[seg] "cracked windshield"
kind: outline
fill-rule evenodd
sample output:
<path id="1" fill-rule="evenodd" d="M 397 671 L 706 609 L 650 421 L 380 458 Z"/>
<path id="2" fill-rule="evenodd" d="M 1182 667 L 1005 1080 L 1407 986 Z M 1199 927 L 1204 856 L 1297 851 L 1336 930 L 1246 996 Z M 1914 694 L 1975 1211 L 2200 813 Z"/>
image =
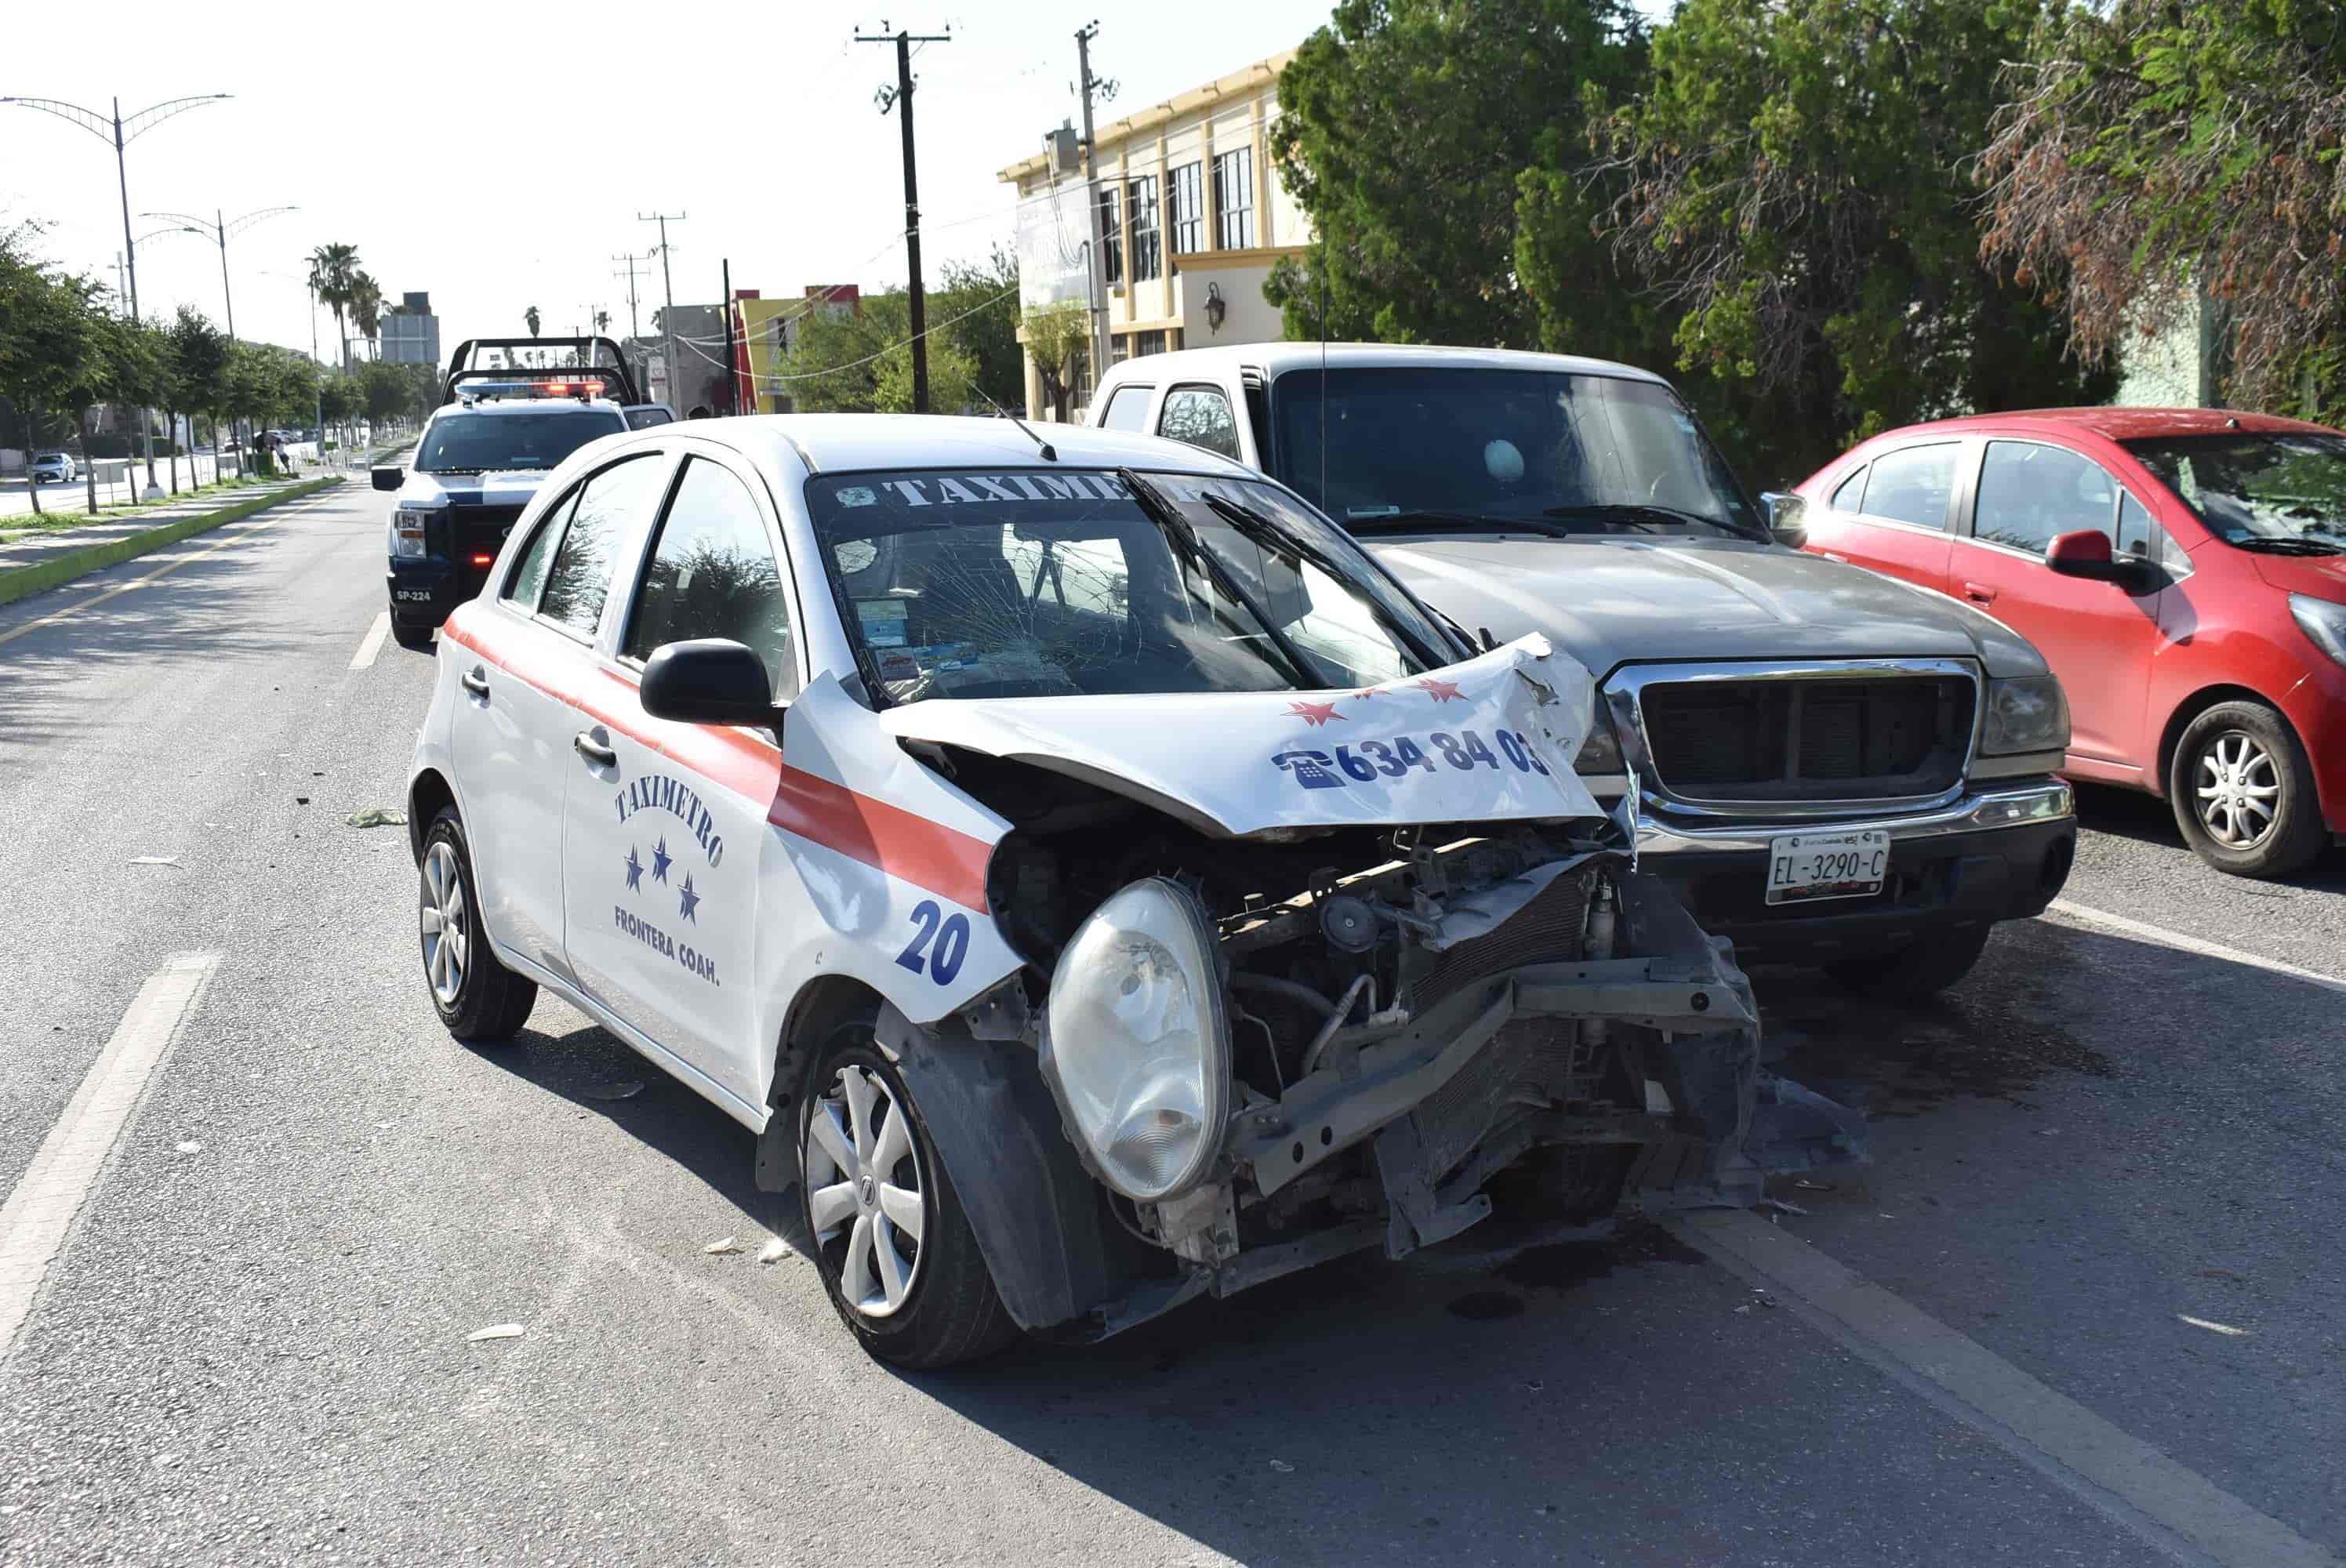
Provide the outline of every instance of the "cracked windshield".
<path id="1" fill-rule="evenodd" d="M 1666 386 L 1613 376 L 1469 368 L 1406 368 L 1290 371 L 1274 388 L 1280 471 L 1306 495 L 1358 534 L 1382 525 L 1507 524 L 1539 533 L 1685 533 L 1760 538 L 1765 533 L 1719 456 L 1679 400 Z"/>
<path id="2" fill-rule="evenodd" d="M 893 703 L 943 697 L 1291 690 L 1362 687 L 1451 662 L 1457 656 L 1423 614 L 1364 563 L 1350 542 L 1270 486 L 1162 474 L 1138 480 L 1105 472 L 977 474 L 916 473 L 824 477 L 809 482 L 810 506 L 865 676 Z"/>
<path id="3" fill-rule="evenodd" d="M 418 472 L 455 473 L 494 471 L 531 471 L 551 469 L 585 443 L 626 428 L 624 419 L 611 412 L 577 408 L 541 412 L 450 413 L 433 422 L 422 438 L 414 467 Z"/>
<path id="4" fill-rule="evenodd" d="M 2346 440 L 2333 435 L 2247 433 L 2130 441 L 2125 445 L 2228 544 L 2250 550 L 2315 555 L 2346 554 Z"/>

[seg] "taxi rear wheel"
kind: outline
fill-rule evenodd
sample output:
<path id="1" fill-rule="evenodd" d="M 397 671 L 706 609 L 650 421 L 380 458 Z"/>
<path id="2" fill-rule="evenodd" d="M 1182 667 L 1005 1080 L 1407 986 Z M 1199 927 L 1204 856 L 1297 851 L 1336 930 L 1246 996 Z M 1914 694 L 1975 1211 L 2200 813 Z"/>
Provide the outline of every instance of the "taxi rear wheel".
<path id="1" fill-rule="evenodd" d="M 503 966 L 490 950 L 478 921 L 479 902 L 471 856 L 460 818 L 452 806 L 438 813 L 426 835 L 419 870 L 419 930 L 425 976 L 436 1010 L 452 1036 L 467 1043 L 488 1044 L 508 1042 L 525 1024 L 534 1006 L 538 986 Z"/>
<path id="2" fill-rule="evenodd" d="M 906 1368 L 933 1368 L 971 1360 L 995 1352 L 1018 1336 L 1001 1301 L 955 1190 L 900 1074 L 875 1044 L 869 1019 L 842 1026 L 817 1054 L 800 1099 L 800 1192 L 807 1233 L 830 1299 L 869 1354 Z"/>

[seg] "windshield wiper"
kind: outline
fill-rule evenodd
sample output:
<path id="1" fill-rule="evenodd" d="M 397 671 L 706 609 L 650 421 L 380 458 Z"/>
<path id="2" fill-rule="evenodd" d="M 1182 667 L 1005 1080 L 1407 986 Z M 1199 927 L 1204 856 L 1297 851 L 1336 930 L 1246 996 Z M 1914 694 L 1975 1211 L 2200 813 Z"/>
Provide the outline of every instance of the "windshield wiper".
<path id="1" fill-rule="evenodd" d="M 1352 589 L 1347 576 L 1358 568 L 1355 563 L 1340 563 L 1304 536 L 1290 535 L 1260 513 L 1214 492 L 1200 492 L 1203 504 L 1250 541 L 1269 551 L 1282 553 L 1291 550 L 1339 583 L 1345 584 L 1356 601 L 1364 605 L 1374 620 L 1401 645 L 1414 648 L 1421 661 L 1427 659 L 1432 651 L 1417 645 L 1418 641 L 1374 596 Z M 1434 658 L 1428 667 L 1440 668 L 1448 661 Z"/>
<path id="2" fill-rule="evenodd" d="M 1750 539 L 1749 533 L 1727 521 L 1680 509 L 1650 504 L 1608 503 L 1545 508 L 1543 515 L 1552 518 L 1583 518 L 1657 531 L 1668 527 L 1690 524 L 1719 531 L 1732 537 Z"/>
<path id="3" fill-rule="evenodd" d="M 1267 610 L 1251 601 L 1213 553 L 1206 547 L 1192 524 L 1153 484 L 1128 468 L 1117 468 L 1116 474 L 1148 517 L 1165 532 L 1186 565 L 1202 569 L 1222 593 L 1250 614 L 1288 663 L 1298 690 L 1321 690 L 1325 685 L 1304 657 L 1274 626 Z"/>
<path id="4" fill-rule="evenodd" d="M 2261 535 L 2250 535 L 2229 540 L 2235 547 L 2268 553 L 2296 554 L 2324 556 L 2346 554 L 2346 546 L 2318 540 L 2298 537 L 2280 537 Z"/>
<path id="5" fill-rule="evenodd" d="M 1349 533 L 1356 534 L 1391 531 L 1416 533 L 1435 529 L 1452 529 L 1462 532 L 1489 533 L 1523 532 L 1546 537 L 1568 537 L 1572 531 L 1537 518 L 1521 518 L 1448 510 L 1413 508 L 1342 518 L 1340 524 Z"/>

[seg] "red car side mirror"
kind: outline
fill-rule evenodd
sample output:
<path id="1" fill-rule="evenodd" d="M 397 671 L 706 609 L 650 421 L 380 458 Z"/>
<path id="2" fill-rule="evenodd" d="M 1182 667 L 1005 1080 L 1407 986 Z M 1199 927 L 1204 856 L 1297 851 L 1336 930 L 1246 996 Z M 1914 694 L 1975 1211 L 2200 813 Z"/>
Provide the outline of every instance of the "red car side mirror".
<path id="1" fill-rule="evenodd" d="M 2083 530 L 2058 535 L 2050 542 L 2045 557 L 2047 566 L 2054 574 L 2082 579 L 2132 585 L 2143 575 L 2141 563 L 2114 558 L 2109 535 L 2097 530 Z"/>

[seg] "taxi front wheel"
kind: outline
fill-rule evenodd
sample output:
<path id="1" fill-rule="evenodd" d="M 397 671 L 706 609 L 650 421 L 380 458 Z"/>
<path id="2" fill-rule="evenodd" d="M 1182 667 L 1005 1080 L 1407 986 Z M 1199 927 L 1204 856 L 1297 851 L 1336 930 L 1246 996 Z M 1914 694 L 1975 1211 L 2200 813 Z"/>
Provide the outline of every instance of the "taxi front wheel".
<path id="1" fill-rule="evenodd" d="M 801 1192 L 805 1223 L 827 1293 L 844 1321 L 872 1355 L 897 1366 L 929 1369 L 979 1359 L 1007 1345 L 1018 1333 L 996 1291 L 957 1194 L 899 1073 L 876 1046 L 869 1019 L 842 1026 L 817 1054 L 800 1098 Z"/>
<path id="2" fill-rule="evenodd" d="M 479 903 L 473 864 L 460 818 L 453 808 L 445 808 L 432 821 L 419 866 L 419 923 L 424 972 L 434 1004 L 445 1027 L 455 1039 L 476 1044 L 509 1042 L 526 1022 L 536 998 L 537 984 L 503 967 L 492 952 L 478 922 Z"/>

